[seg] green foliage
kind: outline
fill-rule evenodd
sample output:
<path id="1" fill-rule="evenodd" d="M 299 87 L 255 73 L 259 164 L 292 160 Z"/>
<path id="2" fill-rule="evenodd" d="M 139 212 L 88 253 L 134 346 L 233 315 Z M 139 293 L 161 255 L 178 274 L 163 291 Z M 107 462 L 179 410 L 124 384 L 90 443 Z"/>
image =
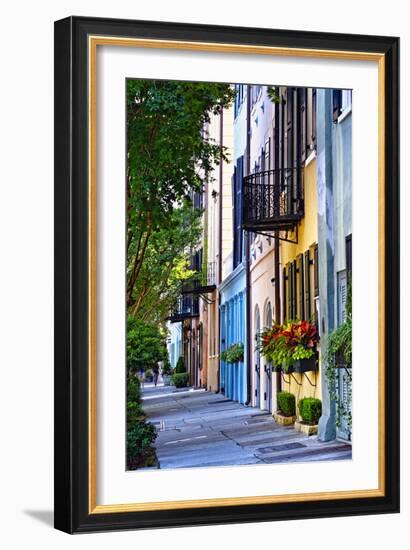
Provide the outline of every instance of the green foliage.
<path id="1" fill-rule="evenodd" d="M 181 374 L 182 373 L 186 373 L 186 368 L 183 356 L 180 356 L 177 361 L 177 363 L 175 369 L 175 373 Z"/>
<path id="2" fill-rule="evenodd" d="M 221 360 L 231 364 L 239 362 L 243 362 L 244 358 L 244 345 L 242 342 L 233 344 L 223 351 L 221 352 L 220 356 Z"/>
<path id="3" fill-rule="evenodd" d="M 350 408 L 352 395 L 350 381 L 351 383 L 351 375 L 349 371 L 352 367 L 352 289 L 350 281 L 347 290 L 346 311 L 346 320 L 328 335 L 326 342 L 326 349 L 324 354 L 325 370 L 325 374 L 328 380 L 329 391 L 331 399 L 335 402 L 336 410 L 336 425 L 340 427 L 344 418 L 346 422 L 349 433 L 352 427 L 352 417 Z M 349 383 L 349 387 L 346 404 L 341 401 L 338 389 L 339 377 L 339 367 L 344 368 L 343 377 L 345 382 Z"/>
<path id="4" fill-rule="evenodd" d="M 171 382 L 176 388 L 180 388 L 187 387 L 189 383 L 189 374 L 185 372 L 181 372 L 183 373 L 175 373 L 172 375 Z"/>
<path id="5" fill-rule="evenodd" d="M 168 353 L 166 357 L 164 360 L 162 371 L 163 376 L 164 375 L 168 375 L 171 374 L 172 370 L 168 355 Z"/>
<path id="6" fill-rule="evenodd" d="M 148 324 L 138 319 L 129 316 L 127 325 L 127 360 L 128 368 L 134 372 L 143 369 L 153 368 L 158 362 L 164 360 L 167 356 L 166 339 L 160 328 L 152 324 Z"/>
<path id="7" fill-rule="evenodd" d="M 153 378 L 153 372 L 149 367 L 145 372 L 145 378 L 147 381 L 151 381 Z"/>
<path id="8" fill-rule="evenodd" d="M 127 381 L 127 400 L 136 403 L 140 404 L 140 384 L 139 379 L 134 376 L 130 375 L 129 374 Z"/>
<path id="9" fill-rule="evenodd" d="M 192 276 L 194 272 L 189 269 L 189 259 L 187 251 L 199 242 L 201 234 L 201 210 L 193 208 L 191 200 L 186 199 L 180 207 L 176 208 L 170 213 L 168 222 L 151 233 L 145 248 L 144 257 L 138 269 L 138 275 L 135 281 L 129 303 L 129 313 L 147 322 L 157 325 L 162 324 L 173 304 L 180 290 L 181 282 Z M 131 256 L 135 253 L 134 247 L 135 243 L 130 243 L 129 254 L 128 273 L 131 274 L 134 266 Z"/>
<path id="10" fill-rule="evenodd" d="M 258 342 L 260 353 L 276 366 L 281 368 L 286 372 L 293 366 L 296 361 L 310 358 L 316 355 L 316 345 L 318 341 L 318 332 L 316 327 L 311 323 L 305 320 L 297 320 L 293 321 L 289 321 L 284 325 L 274 323 L 272 327 L 264 331 L 259 335 Z"/>
<path id="11" fill-rule="evenodd" d="M 141 406 L 140 389 L 139 380 L 129 373 L 127 380 L 127 463 L 128 469 L 135 469 L 141 467 L 154 465 L 156 461 L 155 452 L 152 446 L 157 436 L 155 428 L 153 424 L 146 421 L 146 416 Z"/>
<path id="12" fill-rule="evenodd" d="M 166 309 L 161 307 L 162 302 L 172 298 L 168 296 L 169 281 L 176 266 L 183 259 L 186 245 L 195 242 L 193 233 L 198 229 L 198 220 L 201 213 L 192 208 L 192 191 L 202 192 L 205 179 L 211 180 L 212 169 L 223 160 L 227 160 L 226 150 L 203 132 L 204 124 L 210 121 L 211 113 L 218 114 L 233 101 L 235 93 L 229 84 L 150 80 L 127 80 L 128 191 L 127 250 L 127 301 L 130 312 L 148 321 L 163 320 Z"/>
<path id="13" fill-rule="evenodd" d="M 294 416 L 296 409 L 295 396 L 289 392 L 283 391 L 277 393 L 277 402 L 278 410 L 282 412 L 284 416 Z"/>
<path id="14" fill-rule="evenodd" d="M 155 453 L 151 445 L 155 440 L 157 436 L 154 425 L 150 423 L 142 421 L 138 421 L 129 425 L 127 432 L 127 459 L 128 469 L 134 469 L 141 467 L 152 466 L 156 463 Z"/>
<path id="15" fill-rule="evenodd" d="M 279 91 L 278 87 L 272 86 L 268 86 L 267 89 L 267 94 L 272 103 L 279 103 L 280 101 Z"/>
<path id="16" fill-rule="evenodd" d="M 317 424 L 322 413 L 322 405 L 321 400 L 316 398 L 310 397 L 305 397 L 300 400 L 298 404 L 299 413 L 303 421 L 310 424 Z"/>

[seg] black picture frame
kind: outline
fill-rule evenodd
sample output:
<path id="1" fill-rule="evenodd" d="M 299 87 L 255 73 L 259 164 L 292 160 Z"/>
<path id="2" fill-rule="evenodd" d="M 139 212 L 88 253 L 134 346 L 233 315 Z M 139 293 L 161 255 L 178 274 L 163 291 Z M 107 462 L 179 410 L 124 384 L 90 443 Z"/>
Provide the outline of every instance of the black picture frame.
<path id="1" fill-rule="evenodd" d="M 106 19 L 87 17 L 69 17 L 55 23 L 55 418 L 55 528 L 70 533 L 179 526 L 300 519 L 367 514 L 395 513 L 399 511 L 399 228 L 399 39 L 395 37 L 370 36 L 158 22 Z M 89 355 L 88 326 L 89 303 L 88 192 L 88 60 L 87 39 L 93 35 L 231 44 L 300 48 L 326 51 L 371 52 L 383 54 L 385 62 L 385 179 L 386 183 L 385 206 L 385 317 L 389 322 L 385 324 L 385 448 L 384 497 L 316 500 L 300 502 L 266 503 L 148 511 L 125 511 L 93 514 L 89 509 L 89 390 L 88 359 Z"/>

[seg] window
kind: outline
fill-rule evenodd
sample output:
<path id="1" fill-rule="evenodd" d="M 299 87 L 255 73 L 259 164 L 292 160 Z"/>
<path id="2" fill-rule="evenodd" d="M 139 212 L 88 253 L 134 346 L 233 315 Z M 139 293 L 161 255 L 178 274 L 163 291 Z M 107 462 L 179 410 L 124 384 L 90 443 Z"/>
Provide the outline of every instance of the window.
<path id="1" fill-rule="evenodd" d="M 257 101 L 261 90 L 262 88 L 262 86 L 252 85 L 251 87 L 250 85 L 251 97 L 251 107 L 253 107 Z"/>
<path id="2" fill-rule="evenodd" d="M 267 138 L 269 139 L 265 142 L 264 159 L 264 170 L 270 170 L 271 168 L 271 138 Z"/>
<path id="3" fill-rule="evenodd" d="M 265 327 L 270 328 L 272 325 L 272 310 L 270 301 L 268 301 L 265 308 Z"/>
<path id="4" fill-rule="evenodd" d="M 352 107 L 352 90 L 333 90 L 332 97 L 333 95 L 333 122 L 337 122 L 340 115 L 344 113 L 349 111 Z"/>
<path id="5" fill-rule="evenodd" d="M 245 94 L 245 86 L 242 84 L 236 84 L 235 87 L 235 91 L 236 93 L 234 103 L 234 117 L 236 118 L 240 109 L 241 106 L 244 100 Z"/>

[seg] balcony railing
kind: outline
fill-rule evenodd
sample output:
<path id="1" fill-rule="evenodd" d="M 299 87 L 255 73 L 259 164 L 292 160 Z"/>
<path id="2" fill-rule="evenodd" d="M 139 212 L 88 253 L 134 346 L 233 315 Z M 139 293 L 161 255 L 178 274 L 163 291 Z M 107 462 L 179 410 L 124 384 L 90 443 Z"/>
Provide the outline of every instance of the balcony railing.
<path id="1" fill-rule="evenodd" d="M 302 172 L 299 167 L 258 172 L 244 177 L 243 184 L 243 228 L 253 231 L 258 231 L 293 230 L 303 216 L 304 212 L 302 178 Z"/>
<path id="2" fill-rule="evenodd" d="M 181 294 L 203 294 L 210 293 L 214 291 L 216 287 L 216 262 L 208 262 L 206 268 L 207 269 L 197 273 L 190 278 L 184 281 L 181 286 Z"/>
<path id="3" fill-rule="evenodd" d="M 183 320 L 199 316 L 199 297 L 194 295 L 182 295 L 178 297 L 178 298 L 168 318 L 171 323 L 183 321 Z"/>

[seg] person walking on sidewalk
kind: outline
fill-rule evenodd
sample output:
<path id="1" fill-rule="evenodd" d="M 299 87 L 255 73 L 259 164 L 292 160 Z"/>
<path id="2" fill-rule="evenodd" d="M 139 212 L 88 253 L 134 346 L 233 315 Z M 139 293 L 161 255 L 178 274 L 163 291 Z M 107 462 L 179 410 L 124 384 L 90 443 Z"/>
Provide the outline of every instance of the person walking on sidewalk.
<path id="1" fill-rule="evenodd" d="M 159 375 L 159 367 L 157 363 L 153 368 L 153 379 L 155 387 L 157 386 Z"/>

